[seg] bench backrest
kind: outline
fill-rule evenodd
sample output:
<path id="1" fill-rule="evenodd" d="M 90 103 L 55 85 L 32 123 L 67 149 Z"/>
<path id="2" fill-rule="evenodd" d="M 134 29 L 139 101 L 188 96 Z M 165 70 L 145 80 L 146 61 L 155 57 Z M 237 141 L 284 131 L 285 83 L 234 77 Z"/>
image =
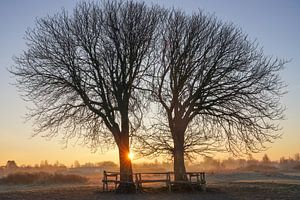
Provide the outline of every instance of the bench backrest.
<path id="1" fill-rule="evenodd" d="M 155 182 L 155 181 L 159 182 L 166 181 L 166 182 L 171 181 L 172 177 L 173 175 L 174 177 L 174 172 L 146 172 L 142 173 L 135 173 L 133 174 L 136 182 L 147 181 L 151 181 Z M 205 183 L 205 173 L 203 172 L 187 172 L 187 177 L 190 182 L 198 182 Z M 110 180 L 119 181 L 120 175 L 120 173 L 118 172 L 113 172 L 103 171 L 103 180 L 105 181 Z"/>

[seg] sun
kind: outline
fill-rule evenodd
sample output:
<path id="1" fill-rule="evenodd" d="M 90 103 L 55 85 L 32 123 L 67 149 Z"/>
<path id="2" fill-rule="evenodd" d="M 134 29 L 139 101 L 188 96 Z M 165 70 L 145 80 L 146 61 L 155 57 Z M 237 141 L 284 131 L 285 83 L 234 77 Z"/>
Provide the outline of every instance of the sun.
<path id="1" fill-rule="evenodd" d="M 131 152 L 128 154 L 128 158 L 131 160 L 134 158 L 134 154 Z"/>

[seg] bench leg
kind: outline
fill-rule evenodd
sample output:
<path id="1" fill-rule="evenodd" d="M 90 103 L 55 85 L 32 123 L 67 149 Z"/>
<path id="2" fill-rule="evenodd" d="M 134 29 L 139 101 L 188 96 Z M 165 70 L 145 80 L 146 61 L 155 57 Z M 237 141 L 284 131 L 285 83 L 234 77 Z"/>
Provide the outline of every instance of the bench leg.
<path id="1" fill-rule="evenodd" d="M 171 192 L 171 183 L 169 182 L 167 182 L 166 185 L 169 192 Z"/>
<path id="2" fill-rule="evenodd" d="M 137 185 L 137 190 L 142 191 L 143 190 L 142 185 L 142 183 L 138 182 Z"/>
<path id="3" fill-rule="evenodd" d="M 103 191 L 108 191 L 108 184 L 104 182 L 103 183 Z"/>

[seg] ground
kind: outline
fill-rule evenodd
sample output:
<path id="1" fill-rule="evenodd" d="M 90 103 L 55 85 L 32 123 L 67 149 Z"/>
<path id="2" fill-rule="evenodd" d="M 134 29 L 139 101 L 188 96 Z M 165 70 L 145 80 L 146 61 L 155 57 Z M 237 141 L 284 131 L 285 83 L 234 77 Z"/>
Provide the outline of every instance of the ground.
<path id="1" fill-rule="evenodd" d="M 128 199 L 156 200 L 154 199 L 167 200 L 190 200 L 194 199 L 209 200 L 230 200 L 241 199 L 248 200 L 285 199 L 292 200 L 300 199 L 300 177 L 282 174 L 247 173 L 230 173 L 228 174 L 211 174 L 207 175 L 207 179 L 208 183 L 206 191 L 192 192 L 169 192 L 161 188 L 151 188 L 139 193 L 126 195 L 115 194 L 114 192 L 101 192 L 101 184 L 77 185 L 55 185 L 50 187 L 40 186 L 21 186 L 15 187 L 9 186 L 0 188 L 0 200 L 74 200 L 104 200 L 117 199 L 124 200 Z"/>

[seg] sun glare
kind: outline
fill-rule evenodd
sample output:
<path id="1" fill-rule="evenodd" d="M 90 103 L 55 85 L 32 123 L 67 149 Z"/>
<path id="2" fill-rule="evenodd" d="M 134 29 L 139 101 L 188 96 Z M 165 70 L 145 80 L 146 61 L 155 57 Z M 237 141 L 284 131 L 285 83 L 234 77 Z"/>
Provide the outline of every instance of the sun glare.
<path id="1" fill-rule="evenodd" d="M 134 158 L 134 154 L 131 152 L 128 154 L 128 158 L 131 160 Z"/>

